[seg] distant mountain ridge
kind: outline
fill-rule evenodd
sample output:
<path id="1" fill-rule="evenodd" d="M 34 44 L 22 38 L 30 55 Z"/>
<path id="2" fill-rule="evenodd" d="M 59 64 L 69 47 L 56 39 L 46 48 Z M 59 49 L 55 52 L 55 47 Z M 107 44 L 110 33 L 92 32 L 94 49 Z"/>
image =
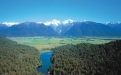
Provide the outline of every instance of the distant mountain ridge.
<path id="1" fill-rule="evenodd" d="M 84 21 L 76 22 L 70 19 L 69 20 L 61 21 L 63 22 L 56 20 L 50 21 L 44 22 L 46 23 L 38 22 L 31 22 L 15 23 L 7 23 L 7 22 L 0 24 L 0 34 L 4 36 L 11 37 L 22 37 L 27 36 L 25 37 L 30 36 L 72 36 L 76 37 L 83 36 L 121 36 L 121 23 L 105 23 L 107 24 L 92 22 L 94 21 Z"/>
<path id="2" fill-rule="evenodd" d="M 23 22 L 25 23 L 21 23 L 17 25 L 15 25 L 8 27 L 4 30 L 3 29 L 1 33 L 0 31 L 1 35 L 11 37 L 17 37 L 22 36 L 20 37 L 25 36 L 23 37 L 28 36 L 55 36 L 58 34 L 49 26 L 47 26 L 43 24 L 39 24 L 34 22 Z M 3 28 L 2 26 L 1 29 Z"/>
<path id="3" fill-rule="evenodd" d="M 110 26 L 111 25 L 101 24 L 103 23 L 98 23 L 90 21 L 85 21 L 87 22 L 75 22 L 73 26 L 74 27 L 72 27 L 63 35 L 66 36 L 120 36 L 121 34 L 121 32 L 116 29 L 115 28 Z M 119 26 L 118 24 L 117 26 Z"/>

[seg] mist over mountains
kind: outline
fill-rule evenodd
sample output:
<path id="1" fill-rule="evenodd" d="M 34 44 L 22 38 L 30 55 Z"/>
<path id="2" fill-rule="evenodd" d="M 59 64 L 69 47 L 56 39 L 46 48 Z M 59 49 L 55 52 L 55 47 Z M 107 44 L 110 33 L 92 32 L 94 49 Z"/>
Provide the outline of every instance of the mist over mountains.
<path id="1" fill-rule="evenodd" d="M 20 37 L 37 36 L 72 36 L 76 37 L 85 36 L 121 36 L 121 23 L 117 22 L 118 23 L 106 23 L 106 24 L 94 22 L 92 21 L 82 21 L 76 22 L 70 19 L 68 20 L 66 20 L 61 22 L 57 20 L 50 21 L 44 22 L 46 23 L 38 22 L 31 22 L 15 23 L 7 23 L 7 22 L 0 24 L 0 35 L 6 36 L 9 37 Z"/>

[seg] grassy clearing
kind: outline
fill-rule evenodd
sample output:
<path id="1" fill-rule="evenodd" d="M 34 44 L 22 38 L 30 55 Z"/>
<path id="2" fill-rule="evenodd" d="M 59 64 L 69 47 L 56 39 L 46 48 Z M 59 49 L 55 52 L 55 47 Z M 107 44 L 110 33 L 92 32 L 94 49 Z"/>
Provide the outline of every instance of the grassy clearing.
<path id="1" fill-rule="evenodd" d="M 121 39 L 120 37 L 88 37 L 74 38 L 75 37 L 69 38 L 65 37 L 61 38 L 57 37 L 9 37 L 9 39 L 10 39 L 17 42 L 17 43 L 26 45 L 36 47 L 40 52 L 45 51 L 50 51 L 50 49 L 56 47 L 68 44 L 74 44 L 85 43 L 100 44 L 109 42 L 117 39 Z"/>

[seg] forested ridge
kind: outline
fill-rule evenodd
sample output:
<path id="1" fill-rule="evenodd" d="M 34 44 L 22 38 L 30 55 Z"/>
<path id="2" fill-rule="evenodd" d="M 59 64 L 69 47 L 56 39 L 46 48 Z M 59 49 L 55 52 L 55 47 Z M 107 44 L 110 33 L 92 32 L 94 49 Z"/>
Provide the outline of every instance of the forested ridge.
<path id="1" fill-rule="evenodd" d="M 116 40 L 118 41 L 113 41 L 109 43 L 97 45 L 85 43 L 76 45 L 71 45 L 61 46 L 53 49 L 53 54 L 51 58 L 52 63 L 53 63 L 51 67 L 48 69 L 50 74 L 53 75 L 120 75 L 121 73 L 121 40 Z"/>
<path id="2" fill-rule="evenodd" d="M 41 61 L 39 59 L 39 52 L 36 48 L 23 45 L 19 44 L 17 44 L 17 43 L 6 38 L 0 36 L 0 75 L 43 75 L 41 74 L 36 71 L 36 67 L 40 65 L 41 65 Z"/>

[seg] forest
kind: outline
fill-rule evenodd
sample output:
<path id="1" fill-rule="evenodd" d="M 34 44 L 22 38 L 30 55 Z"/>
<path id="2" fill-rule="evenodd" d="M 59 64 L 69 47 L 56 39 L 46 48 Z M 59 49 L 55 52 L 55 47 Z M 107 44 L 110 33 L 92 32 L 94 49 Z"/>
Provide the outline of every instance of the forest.
<path id="1" fill-rule="evenodd" d="M 51 66 L 48 70 L 50 74 L 51 75 L 120 75 L 121 73 L 121 51 L 121 40 L 116 40 L 118 41 L 113 41 L 108 43 L 102 44 L 97 44 L 83 43 L 75 45 L 74 44 L 70 44 L 53 48 L 52 47 L 53 54 L 51 58 L 52 65 Z M 0 36 L 0 75 L 45 75 L 41 73 L 39 73 L 36 71 L 36 67 L 43 65 L 39 58 L 39 55 L 40 53 L 36 48 L 20 44 L 19 44 L 4 37 Z"/>
<path id="2" fill-rule="evenodd" d="M 43 75 L 42 73 L 38 73 L 36 70 L 36 66 L 37 67 L 41 65 L 41 61 L 39 59 L 39 52 L 36 48 L 32 47 L 19 44 L 18 44 L 15 42 L 1 36 L 0 37 L 0 75 Z"/>
<path id="3" fill-rule="evenodd" d="M 97 44 L 93 44 L 85 43 L 74 45 L 71 44 L 54 48 L 51 50 L 53 50 L 53 54 L 51 58 L 52 65 L 48 70 L 51 75 L 120 75 L 121 73 L 121 40 L 116 40 L 118 41 L 113 41 L 108 43 L 96 45 Z"/>

